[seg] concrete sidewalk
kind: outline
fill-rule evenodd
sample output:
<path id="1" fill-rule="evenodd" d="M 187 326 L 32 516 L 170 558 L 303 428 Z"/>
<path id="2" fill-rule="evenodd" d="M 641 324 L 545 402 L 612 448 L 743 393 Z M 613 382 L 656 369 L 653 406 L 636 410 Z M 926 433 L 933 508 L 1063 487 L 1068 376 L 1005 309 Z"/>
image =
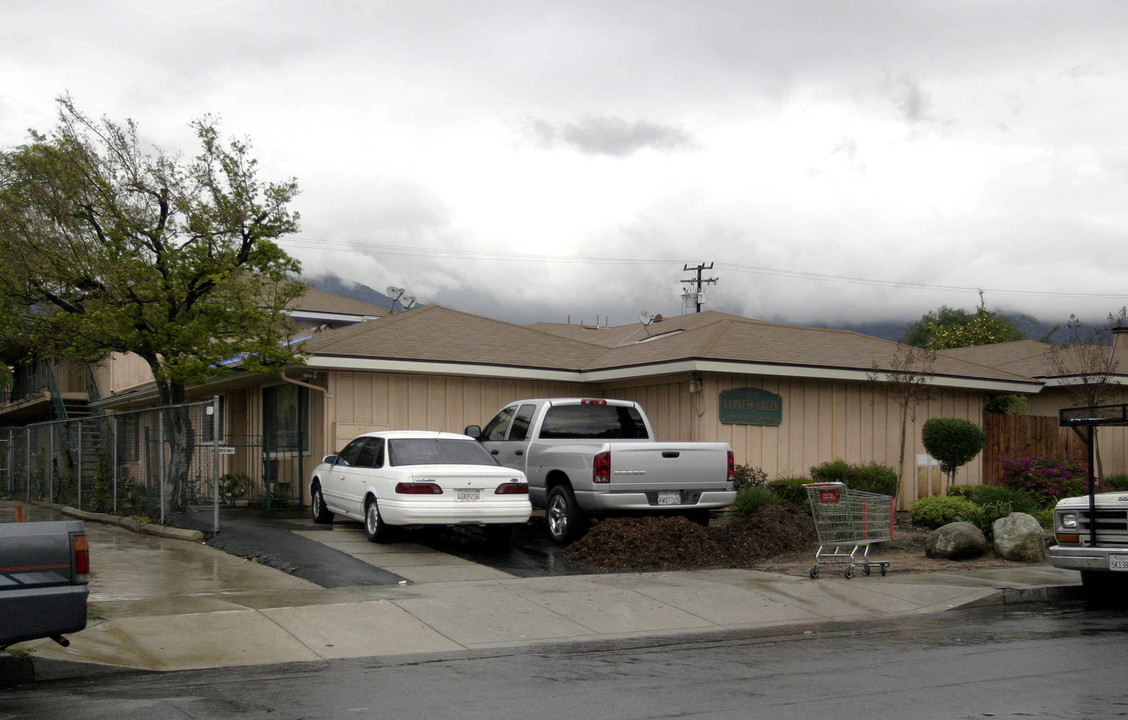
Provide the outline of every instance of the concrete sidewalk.
<path id="1" fill-rule="evenodd" d="M 533 578 L 445 579 L 431 576 L 430 582 L 328 589 L 198 543 L 132 533 L 122 528 L 87 522 L 93 561 L 90 606 L 92 618 L 86 630 L 71 636 L 69 649 L 44 639 L 16 646 L 31 653 L 15 669 L 41 679 L 86 675 L 109 667 L 170 670 L 504 648 L 532 645 L 764 629 L 871 620 L 937 612 L 962 606 L 1078 598 L 1079 574 L 1042 565 L 952 574 L 891 574 L 846 579 L 838 572 L 817 579 L 745 570 L 715 570 L 581 575 Z M 464 567 L 453 578 L 468 577 Z"/>

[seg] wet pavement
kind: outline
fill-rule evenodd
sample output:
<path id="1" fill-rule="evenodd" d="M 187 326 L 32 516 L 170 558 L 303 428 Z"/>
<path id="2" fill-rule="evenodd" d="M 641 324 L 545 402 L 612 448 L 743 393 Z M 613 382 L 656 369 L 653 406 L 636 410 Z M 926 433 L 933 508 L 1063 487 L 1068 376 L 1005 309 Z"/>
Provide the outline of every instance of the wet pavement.
<path id="1" fill-rule="evenodd" d="M 86 675 L 99 667 L 167 670 L 380 656 L 449 653 L 549 643 L 608 641 L 738 631 L 760 631 L 924 614 L 965 606 L 1077 598 L 1079 574 L 1042 565 L 956 574 L 896 574 L 846 579 L 838 575 L 816 579 L 745 570 L 716 570 L 523 577 L 409 540 L 390 546 L 372 546 L 356 523 L 335 523 L 327 529 L 310 529 L 302 517 L 278 520 L 269 529 L 366 568 L 373 577 L 386 572 L 400 579 L 393 583 L 328 587 L 203 544 L 133 533 L 118 527 L 87 521 L 92 563 L 89 625 L 65 649 L 46 639 L 23 644 L 38 679 Z M 52 519 L 56 512 L 32 506 L 31 520 Z M 0 522 L 11 521 L 13 504 L 0 500 Z"/>

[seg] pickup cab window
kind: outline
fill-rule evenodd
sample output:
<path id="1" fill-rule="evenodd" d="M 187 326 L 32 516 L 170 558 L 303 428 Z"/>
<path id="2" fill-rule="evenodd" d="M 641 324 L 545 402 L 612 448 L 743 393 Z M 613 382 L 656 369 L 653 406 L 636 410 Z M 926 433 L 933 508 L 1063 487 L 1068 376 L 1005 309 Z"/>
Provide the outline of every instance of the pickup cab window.
<path id="1" fill-rule="evenodd" d="M 481 439 L 487 441 L 497 441 L 505 439 L 507 429 L 516 411 L 517 406 L 510 406 L 501 410 L 486 426 L 482 433 Z"/>
<path id="2" fill-rule="evenodd" d="M 537 406 L 530 404 L 526 404 L 521 406 L 514 419 L 508 437 L 509 441 L 523 441 L 527 438 L 533 415 Z"/>
<path id="3" fill-rule="evenodd" d="M 553 406 L 547 411 L 539 435 L 543 439 L 649 439 L 644 420 L 636 408 L 629 406 L 603 405 L 563 405 Z"/>

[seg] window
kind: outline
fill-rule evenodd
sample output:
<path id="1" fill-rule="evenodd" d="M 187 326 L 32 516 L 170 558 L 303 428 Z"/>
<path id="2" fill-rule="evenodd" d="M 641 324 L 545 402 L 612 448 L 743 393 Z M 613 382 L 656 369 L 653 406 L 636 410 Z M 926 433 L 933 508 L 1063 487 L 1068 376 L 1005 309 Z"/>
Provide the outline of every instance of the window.
<path id="1" fill-rule="evenodd" d="M 359 456 L 364 448 L 366 438 L 361 437 L 355 439 L 345 446 L 338 455 L 336 464 L 343 466 L 353 466 L 357 464 L 357 460 Z"/>
<path id="2" fill-rule="evenodd" d="M 310 431 L 309 389 L 291 384 L 287 384 L 263 388 L 263 444 L 273 450 L 283 450 L 308 452 L 310 447 Z"/>
<path id="3" fill-rule="evenodd" d="M 512 441 L 524 441 L 527 437 L 532 418 L 536 405 L 527 404 L 521 406 L 512 424 L 508 439 Z"/>
<path id="4" fill-rule="evenodd" d="M 492 465 L 498 465 L 493 456 L 475 441 L 420 438 L 402 438 L 388 440 L 388 459 L 391 466 L 442 464 Z"/>
<path id="5" fill-rule="evenodd" d="M 625 406 L 584 404 L 586 405 L 563 405 L 551 407 L 547 412 L 539 434 L 542 439 L 647 439 L 648 435 L 644 421 L 635 407 Z"/>
<path id="6" fill-rule="evenodd" d="M 489 441 L 505 440 L 506 430 L 516 410 L 516 406 L 509 406 L 500 411 L 487 425 L 482 434 L 483 439 Z"/>
<path id="7" fill-rule="evenodd" d="M 116 442 L 117 462 L 132 462 L 140 459 L 140 431 L 139 414 L 135 412 L 116 414 Z"/>

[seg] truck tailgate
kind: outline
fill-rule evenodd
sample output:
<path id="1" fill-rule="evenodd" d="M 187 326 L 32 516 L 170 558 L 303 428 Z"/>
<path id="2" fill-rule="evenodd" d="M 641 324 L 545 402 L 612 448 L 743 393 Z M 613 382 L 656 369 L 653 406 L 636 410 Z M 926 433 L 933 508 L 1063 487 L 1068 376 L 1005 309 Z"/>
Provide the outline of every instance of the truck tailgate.
<path id="1" fill-rule="evenodd" d="M 728 446 L 723 443 L 695 443 L 689 444 L 642 442 L 638 443 L 616 443 L 610 447 L 611 469 L 611 492 L 645 491 L 716 490 L 731 489 L 726 487 L 728 471 Z"/>

